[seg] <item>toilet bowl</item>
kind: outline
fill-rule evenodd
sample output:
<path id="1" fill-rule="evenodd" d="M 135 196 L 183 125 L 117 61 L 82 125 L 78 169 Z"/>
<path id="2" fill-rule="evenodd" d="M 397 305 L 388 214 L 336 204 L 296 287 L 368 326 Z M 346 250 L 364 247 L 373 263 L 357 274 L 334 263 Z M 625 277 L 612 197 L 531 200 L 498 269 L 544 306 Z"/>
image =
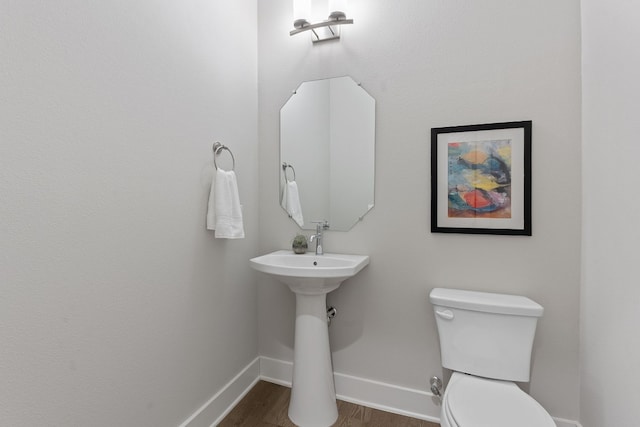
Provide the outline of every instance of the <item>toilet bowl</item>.
<path id="1" fill-rule="evenodd" d="M 443 398 L 441 413 L 441 427 L 556 427 L 554 421 L 544 408 L 535 400 L 523 391 L 514 382 L 488 379 L 455 372 L 451 376 Z"/>

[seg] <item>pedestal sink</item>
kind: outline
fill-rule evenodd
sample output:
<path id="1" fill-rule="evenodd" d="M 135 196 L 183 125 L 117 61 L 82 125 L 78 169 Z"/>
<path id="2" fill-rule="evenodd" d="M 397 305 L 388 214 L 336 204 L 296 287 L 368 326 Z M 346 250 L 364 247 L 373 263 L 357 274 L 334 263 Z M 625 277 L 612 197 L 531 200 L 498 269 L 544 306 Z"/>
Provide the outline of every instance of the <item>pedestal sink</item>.
<path id="1" fill-rule="evenodd" d="M 296 295 L 296 310 L 293 377 L 291 396 L 288 415 L 295 424 L 302 427 L 328 427 L 338 419 L 329 343 L 326 304 L 326 294 L 338 288 L 343 281 L 355 275 L 369 263 L 369 256 L 327 253 L 323 255 L 307 254 L 295 254 L 290 251 L 282 250 L 251 259 L 250 264 L 254 269 L 271 275 L 287 285 Z"/>

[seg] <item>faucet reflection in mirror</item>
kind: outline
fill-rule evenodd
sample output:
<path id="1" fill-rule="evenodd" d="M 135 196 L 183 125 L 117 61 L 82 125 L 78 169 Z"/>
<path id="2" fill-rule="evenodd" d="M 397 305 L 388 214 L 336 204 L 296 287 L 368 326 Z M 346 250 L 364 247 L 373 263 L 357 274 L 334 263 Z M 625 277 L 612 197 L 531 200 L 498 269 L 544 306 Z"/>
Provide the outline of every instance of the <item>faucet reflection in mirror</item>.
<path id="1" fill-rule="evenodd" d="M 311 0 L 293 0 L 293 21 L 294 29 L 289 32 L 291 36 L 307 31 L 311 31 L 313 35 L 312 40 L 313 43 L 330 40 L 335 40 L 340 38 L 340 26 L 347 24 L 353 24 L 353 19 L 347 19 L 347 9 L 346 0 L 328 0 L 328 19 L 316 22 L 310 22 L 311 16 Z"/>

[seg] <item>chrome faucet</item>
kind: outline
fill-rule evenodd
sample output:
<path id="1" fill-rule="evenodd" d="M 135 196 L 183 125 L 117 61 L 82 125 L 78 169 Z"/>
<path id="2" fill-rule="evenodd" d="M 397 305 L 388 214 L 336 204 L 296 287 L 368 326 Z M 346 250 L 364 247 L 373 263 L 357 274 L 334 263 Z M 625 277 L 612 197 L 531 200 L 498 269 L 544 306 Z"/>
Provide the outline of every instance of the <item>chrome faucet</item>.
<path id="1" fill-rule="evenodd" d="M 323 231 L 329 229 L 329 225 L 328 221 L 324 220 L 322 221 L 313 221 L 316 225 L 316 234 L 310 236 L 310 243 L 316 242 L 316 248 L 315 255 L 323 255 Z"/>

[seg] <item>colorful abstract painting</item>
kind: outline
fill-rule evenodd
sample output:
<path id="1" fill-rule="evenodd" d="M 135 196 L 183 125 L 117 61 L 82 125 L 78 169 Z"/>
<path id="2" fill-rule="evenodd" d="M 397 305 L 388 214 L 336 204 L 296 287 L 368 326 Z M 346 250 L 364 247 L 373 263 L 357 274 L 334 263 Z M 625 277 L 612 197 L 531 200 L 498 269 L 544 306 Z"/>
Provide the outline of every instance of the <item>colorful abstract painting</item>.
<path id="1" fill-rule="evenodd" d="M 511 139 L 478 141 L 452 142 L 447 143 L 448 175 L 448 217 L 453 218 L 511 218 L 511 156 L 512 148 Z"/>
<path id="2" fill-rule="evenodd" d="M 532 236 L 531 208 L 532 204 L 531 192 L 532 180 L 531 172 L 532 121 L 507 122 L 431 128 L 431 232 L 437 233 L 488 234 L 497 235 Z"/>

